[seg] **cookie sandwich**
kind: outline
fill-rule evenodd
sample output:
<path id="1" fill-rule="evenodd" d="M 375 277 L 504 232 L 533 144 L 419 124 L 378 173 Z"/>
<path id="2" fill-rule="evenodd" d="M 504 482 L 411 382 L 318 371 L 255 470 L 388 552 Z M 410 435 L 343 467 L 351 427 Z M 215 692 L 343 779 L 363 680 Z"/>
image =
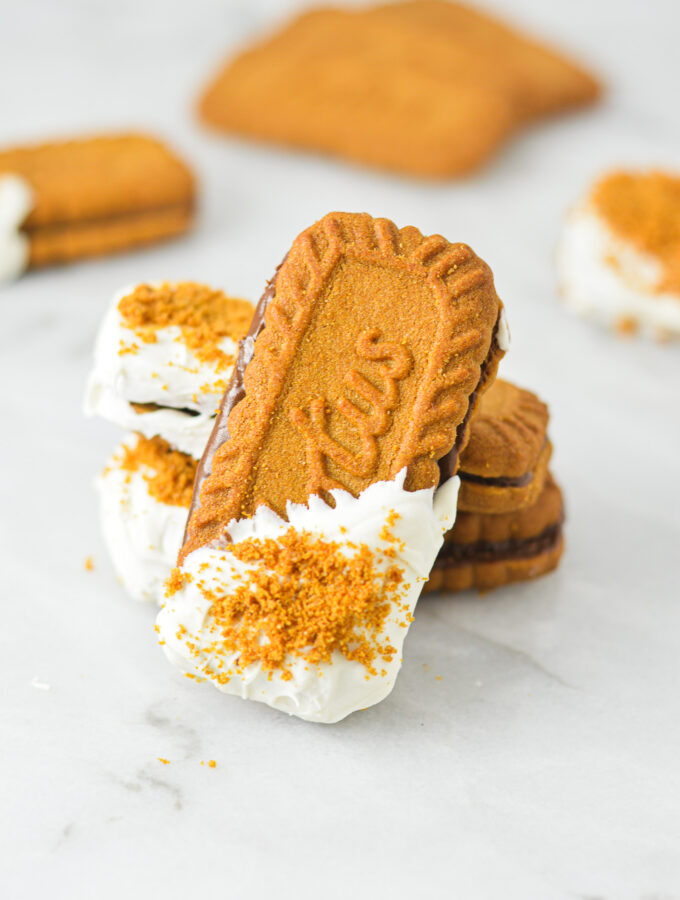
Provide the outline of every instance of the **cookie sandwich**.
<path id="1" fill-rule="evenodd" d="M 567 306 L 579 314 L 597 321 L 622 334 L 641 332 L 662 340 L 680 337 L 680 175 L 663 171 L 616 171 L 605 174 L 593 185 L 588 193 L 569 213 L 557 251 L 558 276 L 562 298 Z"/>
<path id="2" fill-rule="evenodd" d="M 552 450 L 547 434 L 549 414 L 546 405 L 534 394 L 498 378 L 481 398 L 472 422 L 469 441 L 461 455 L 457 473 L 461 482 L 458 499 L 458 511 L 495 514 L 517 510 L 534 504 L 542 490 Z M 451 472 L 451 458 L 447 455 L 439 462 L 443 478 L 456 473 L 455 469 Z"/>
<path id="3" fill-rule="evenodd" d="M 159 141 L 146 135 L 128 134 L 79 139 L 0 150 L 0 281 L 15 277 L 27 269 L 125 250 L 175 236 L 188 229 L 193 221 L 196 191 L 194 177 L 185 163 Z"/>
<path id="4" fill-rule="evenodd" d="M 512 583 L 532 579 L 552 571 L 558 566 L 564 547 L 562 528 L 564 517 L 562 493 L 549 473 L 539 496 L 533 505 L 511 512 L 493 514 L 458 512 L 454 526 L 446 535 L 426 587 L 427 591 L 442 590 L 454 592 L 473 588 L 481 592 L 486 591 Z"/>
<path id="5" fill-rule="evenodd" d="M 440 457 L 465 445 L 473 405 L 493 379 L 504 348 L 498 341 L 503 312 L 489 268 L 468 247 L 363 214 L 331 213 L 299 235 L 262 296 L 197 474 L 185 540 L 156 625 L 166 656 L 188 676 L 209 681 L 219 689 L 316 722 L 334 722 L 389 695 L 400 667 L 402 647 L 417 599 L 456 511 L 457 478 L 451 478 L 437 491 Z"/>
<path id="6" fill-rule="evenodd" d="M 227 296 L 224 292 L 193 282 L 143 284 L 121 291 L 114 297 L 102 323 L 96 342 L 94 366 L 88 382 L 85 401 L 85 414 L 99 415 L 127 430 L 138 432 L 149 438 L 160 436 L 173 448 L 200 459 L 213 426 L 215 414 L 236 360 L 239 340 L 247 334 L 254 307 L 247 301 Z"/>
<path id="7" fill-rule="evenodd" d="M 472 417 L 469 440 L 460 457 L 458 511 L 454 526 L 445 536 L 426 589 L 456 591 L 472 588 L 482 591 L 539 576 L 555 569 L 563 552 L 562 524 L 564 516 L 562 496 L 548 469 L 551 447 L 547 434 L 549 419 L 548 408 L 535 394 L 499 379 L 485 393 Z M 439 461 L 443 479 L 450 470 L 450 460 L 446 457 Z"/>

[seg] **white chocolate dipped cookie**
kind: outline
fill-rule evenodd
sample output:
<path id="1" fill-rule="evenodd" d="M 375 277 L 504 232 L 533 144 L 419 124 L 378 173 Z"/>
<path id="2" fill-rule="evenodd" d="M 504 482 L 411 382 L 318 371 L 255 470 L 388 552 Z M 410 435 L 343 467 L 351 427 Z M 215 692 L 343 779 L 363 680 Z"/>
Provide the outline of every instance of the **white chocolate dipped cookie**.
<path id="1" fill-rule="evenodd" d="M 579 314 L 598 321 L 622 334 L 641 332 L 662 340 L 680 336 L 680 177 L 657 171 L 645 172 L 615 172 L 607 174 L 594 184 L 587 196 L 569 213 L 557 251 L 557 267 L 562 298 L 567 306 Z"/>

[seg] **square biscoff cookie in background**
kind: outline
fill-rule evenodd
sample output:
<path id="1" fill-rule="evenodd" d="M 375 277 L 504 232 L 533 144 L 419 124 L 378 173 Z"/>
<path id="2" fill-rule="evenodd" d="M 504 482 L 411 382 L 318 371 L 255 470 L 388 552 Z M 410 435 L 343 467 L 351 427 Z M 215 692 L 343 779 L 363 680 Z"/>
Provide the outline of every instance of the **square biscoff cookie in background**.
<path id="1" fill-rule="evenodd" d="M 155 138 L 140 134 L 120 134 L 59 141 L 0 150 L 0 282 L 17 276 L 27 269 L 122 251 L 173 237 L 187 230 L 193 221 L 196 189 L 194 176 L 186 164 L 167 147 Z"/>
<path id="2" fill-rule="evenodd" d="M 200 118 L 212 128 L 293 147 L 319 151 L 370 166 L 416 176 L 445 178 L 464 174 L 481 166 L 520 128 L 543 117 L 595 102 L 601 90 L 595 78 L 565 57 L 471 7 L 439 0 L 413 0 L 357 10 L 326 8 L 309 11 L 230 60 L 205 90 L 199 105 Z"/>

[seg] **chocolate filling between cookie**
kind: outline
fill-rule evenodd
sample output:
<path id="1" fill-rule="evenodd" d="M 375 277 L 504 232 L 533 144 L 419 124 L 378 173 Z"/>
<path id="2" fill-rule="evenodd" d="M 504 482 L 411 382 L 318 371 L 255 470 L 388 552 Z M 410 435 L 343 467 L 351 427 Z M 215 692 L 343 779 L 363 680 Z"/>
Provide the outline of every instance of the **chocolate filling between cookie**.
<path id="1" fill-rule="evenodd" d="M 151 215 L 194 214 L 196 205 L 192 200 L 187 202 L 141 207 L 117 214 L 98 217 L 65 219 L 47 224 L 25 224 L 21 226 L 21 231 L 29 238 L 37 236 L 60 234 L 74 228 L 81 228 L 120 224 L 122 226 L 135 223 L 145 216 Z"/>
<path id="2" fill-rule="evenodd" d="M 229 438 L 228 421 L 229 413 L 245 396 L 244 379 L 245 371 L 253 356 L 255 342 L 265 327 L 265 312 L 276 292 L 275 283 L 279 271 L 286 261 L 287 255 L 277 267 L 256 307 L 247 336 L 239 342 L 239 350 L 232 374 L 218 412 L 216 422 L 198 466 L 191 505 L 187 521 L 187 526 L 200 502 L 200 491 L 205 480 L 211 473 L 214 454 Z M 457 429 L 455 445 L 448 454 L 439 461 L 441 484 L 456 474 L 460 447 L 467 435 L 471 418 L 482 392 L 483 387 L 495 368 L 491 365 L 498 353 L 497 335 L 502 307 L 493 331 L 487 356 L 480 368 L 480 378 L 476 387 L 469 397 L 468 408 L 464 417 Z M 185 528 L 185 543 L 187 539 L 187 532 Z"/>
<path id="3" fill-rule="evenodd" d="M 529 558 L 545 553 L 557 545 L 562 535 L 562 519 L 549 526 L 534 537 L 521 539 L 508 539 L 500 541 L 481 541 L 464 544 L 458 544 L 452 541 L 444 542 L 433 568 L 450 567 L 467 564 Z"/>
<path id="4" fill-rule="evenodd" d="M 129 401 L 130 405 L 135 413 L 139 415 L 164 410 L 169 410 L 183 413 L 193 417 L 201 415 L 199 411 L 191 409 L 185 407 L 181 408 L 175 407 L 168 405 L 161 405 L 151 402 L 140 403 L 133 401 Z"/>
<path id="5" fill-rule="evenodd" d="M 502 476 L 496 477 L 486 477 L 471 473 L 466 473 L 461 470 L 457 473 L 462 481 L 488 486 L 507 487 L 524 487 L 531 483 L 534 477 L 534 472 L 532 471 L 518 477 L 506 477 Z"/>

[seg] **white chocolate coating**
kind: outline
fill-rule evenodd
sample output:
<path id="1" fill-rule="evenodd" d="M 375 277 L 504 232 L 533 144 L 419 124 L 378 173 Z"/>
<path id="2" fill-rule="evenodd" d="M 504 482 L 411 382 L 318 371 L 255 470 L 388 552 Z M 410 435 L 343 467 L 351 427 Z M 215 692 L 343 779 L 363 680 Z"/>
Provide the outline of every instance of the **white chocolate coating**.
<path id="1" fill-rule="evenodd" d="M 163 503 L 150 495 L 144 475 L 154 473 L 148 466 L 142 466 L 133 472 L 123 471 L 120 466 L 123 445 L 134 447 L 138 439 L 136 435 L 129 433 L 108 460 L 106 468 L 96 482 L 100 503 L 100 518 L 103 535 L 115 571 L 124 588 L 134 599 L 161 604 L 164 597 L 165 583 L 177 559 L 188 514 L 188 508 Z"/>
<path id="2" fill-rule="evenodd" d="M 659 292 L 656 288 L 662 276 L 662 269 L 659 261 L 651 255 L 642 253 L 613 232 L 604 220 L 590 204 L 583 202 L 569 214 L 558 246 L 556 260 L 562 297 L 566 305 L 577 313 L 611 327 L 627 322 L 635 322 L 642 332 L 653 335 L 680 335 L 680 295 Z"/>
<path id="3" fill-rule="evenodd" d="M 400 598 L 412 612 L 443 540 L 443 535 L 455 522 L 459 478 L 450 479 L 433 495 L 433 488 L 411 492 L 404 490 L 405 469 L 392 481 L 372 484 L 356 498 L 343 491 L 332 491 L 337 504 L 333 509 L 314 495 L 306 505 L 287 504 L 288 523 L 266 507 L 260 506 L 253 517 L 229 523 L 229 532 L 234 543 L 249 538 L 278 538 L 291 527 L 340 544 L 348 557 L 353 551 L 347 547 L 348 541 L 364 544 L 376 552 L 386 547 L 381 533 L 391 510 L 400 516 L 390 529 L 405 545 L 394 561 L 404 569 L 406 588 Z M 365 666 L 334 651 L 331 663 L 312 664 L 297 656 L 286 663 L 293 678 L 283 679 L 280 672 L 268 673 L 257 662 L 240 671 L 233 667 L 238 653 L 222 656 L 223 672 L 231 675 L 224 685 L 213 677 L 207 677 L 219 690 L 265 704 L 309 721 L 332 723 L 384 699 L 391 692 L 401 665 L 402 646 L 408 629 L 399 625 L 404 615 L 393 606 L 380 638 L 387 638 L 397 651 L 390 662 L 380 662 L 385 674 L 368 675 Z M 188 555 L 181 569 L 193 577 L 165 602 L 156 621 L 165 655 L 186 674 L 202 679 L 206 678 L 205 666 L 214 671 L 215 656 L 207 648 L 212 641 L 210 603 L 196 584 L 200 579 L 209 590 L 228 595 L 248 566 L 224 548 L 203 546 Z M 198 652 L 190 651 L 189 644 L 197 645 Z"/>
<path id="4" fill-rule="evenodd" d="M 503 307 L 500 314 L 496 336 L 496 341 L 500 350 L 505 353 L 509 351 L 511 343 L 511 338 L 508 320 L 507 319 L 505 308 Z"/>
<path id="5" fill-rule="evenodd" d="M 22 224 L 33 208 L 34 200 L 33 189 L 24 178 L 13 174 L 0 175 L 0 283 L 16 278 L 27 268 L 29 257 L 29 238 L 20 230 Z"/>

